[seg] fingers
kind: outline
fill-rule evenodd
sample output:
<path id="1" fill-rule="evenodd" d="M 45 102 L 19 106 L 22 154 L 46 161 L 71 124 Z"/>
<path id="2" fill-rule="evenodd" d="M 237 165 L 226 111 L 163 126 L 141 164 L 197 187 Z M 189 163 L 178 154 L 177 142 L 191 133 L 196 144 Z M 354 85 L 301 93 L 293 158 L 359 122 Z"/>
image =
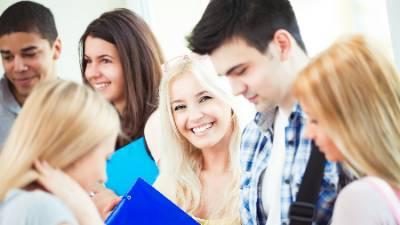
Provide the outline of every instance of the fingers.
<path id="1" fill-rule="evenodd" d="M 37 171 L 39 174 L 38 181 L 42 186 L 48 190 L 52 189 L 51 188 L 49 177 L 52 171 L 52 169 L 48 163 L 44 161 L 42 162 L 38 160 L 35 160 L 34 163 L 34 167 Z"/>
<path id="2" fill-rule="evenodd" d="M 118 204 L 121 200 L 121 198 L 119 197 L 117 197 L 113 199 L 107 207 L 105 207 L 102 213 L 102 216 L 104 220 L 105 220 Z"/>

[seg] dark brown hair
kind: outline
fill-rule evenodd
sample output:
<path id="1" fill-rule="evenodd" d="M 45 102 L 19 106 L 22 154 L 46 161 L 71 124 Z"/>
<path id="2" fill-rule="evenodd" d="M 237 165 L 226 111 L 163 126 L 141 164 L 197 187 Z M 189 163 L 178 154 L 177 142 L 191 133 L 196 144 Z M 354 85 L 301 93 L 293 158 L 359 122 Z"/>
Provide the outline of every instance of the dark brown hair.
<path id="1" fill-rule="evenodd" d="M 285 29 L 292 35 L 302 50 L 306 52 L 306 48 L 302 39 L 295 14 L 289 0 L 212 0 L 208 5 L 200 20 L 194 28 L 191 34 L 187 37 L 189 49 L 199 54 L 210 54 L 216 49 L 226 42 L 236 38 L 241 38 L 247 42 L 250 46 L 256 48 L 259 52 L 264 53 L 267 49 L 268 45 L 273 38 L 275 32 L 279 29 Z"/>
<path id="2" fill-rule="evenodd" d="M 121 147 L 132 141 L 144 135 L 144 127 L 147 120 L 158 106 L 158 90 L 161 78 L 161 65 L 164 61 L 162 52 L 156 39 L 145 21 L 133 12 L 127 9 L 118 9 L 104 13 L 98 18 L 91 22 L 82 36 L 80 40 L 80 56 L 81 70 L 84 83 L 89 84 L 84 74 L 87 64 L 84 59 L 85 49 L 85 42 L 88 36 L 99 38 L 113 44 L 117 49 L 122 64 L 124 77 L 124 85 L 126 96 L 126 106 L 120 116 L 123 134 L 124 133 L 128 138 L 119 137 L 117 145 L 117 148 Z"/>
<path id="3" fill-rule="evenodd" d="M 29 1 L 21 1 L 12 5 L 6 9 L 0 17 L 0 37 L 9 34 L 17 32 L 37 33 L 44 39 L 46 39 L 52 47 L 57 38 L 58 34 L 53 14 L 48 8 L 38 3 L 33 2 Z"/>

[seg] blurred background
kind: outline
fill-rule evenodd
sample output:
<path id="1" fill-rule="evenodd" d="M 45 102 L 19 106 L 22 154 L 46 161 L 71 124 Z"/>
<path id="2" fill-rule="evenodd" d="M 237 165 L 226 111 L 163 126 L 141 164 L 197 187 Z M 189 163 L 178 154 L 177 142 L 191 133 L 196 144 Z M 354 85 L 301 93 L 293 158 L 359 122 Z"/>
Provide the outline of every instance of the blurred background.
<path id="1" fill-rule="evenodd" d="M 201 16 L 209 0 L 83 0 L 35 0 L 50 8 L 55 16 L 57 25 L 63 45 L 62 55 L 58 63 L 58 71 L 61 78 L 74 80 L 80 82 L 80 75 L 78 53 L 78 42 L 81 35 L 88 24 L 102 13 L 111 9 L 123 7 L 131 9 L 143 17 L 149 24 L 159 41 L 167 59 L 180 55 L 187 51 L 185 39 Z M 336 39 L 343 34 L 356 33 L 364 33 L 378 42 L 396 62 L 397 66 L 400 67 L 400 15 L 394 11 L 400 8 L 400 1 L 394 0 L 291 0 L 293 5 L 308 52 L 312 56 L 327 47 Z M 0 14 L 13 3 L 17 0 L 0 0 Z M 1 75 L 4 69 L 0 68 Z"/>
<path id="2" fill-rule="evenodd" d="M 208 0 L 86 0 L 34 0 L 51 9 L 55 17 L 57 26 L 63 46 L 61 57 L 58 63 L 58 73 L 61 78 L 81 82 L 78 52 L 78 42 L 87 25 L 105 11 L 123 7 L 131 9 L 140 15 L 147 21 L 159 42 L 167 59 L 180 55 L 188 51 L 185 39 L 200 18 L 209 1 Z M 311 57 L 326 48 L 335 40 L 344 34 L 363 33 L 377 42 L 396 63 L 397 67 L 400 68 L 400 15 L 395 13 L 395 8 L 400 9 L 400 1 L 396 0 L 291 0 L 297 17 L 301 32 L 309 54 Z M 255 108 L 241 97 L 239 101 L 243 112 L 240 112 L 243 125 L 253 118 Z M 17 0 L 0 0 L 0 14 L 13 3 Z M 3 70 L 0 66 L 0 78 L 3 74 Z"/>

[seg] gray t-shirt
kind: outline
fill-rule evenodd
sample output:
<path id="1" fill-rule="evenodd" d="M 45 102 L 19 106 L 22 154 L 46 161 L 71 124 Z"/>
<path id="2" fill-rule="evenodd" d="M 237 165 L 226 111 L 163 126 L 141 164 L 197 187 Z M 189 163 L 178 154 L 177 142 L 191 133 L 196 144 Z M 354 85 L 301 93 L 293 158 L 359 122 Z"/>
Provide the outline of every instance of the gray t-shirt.
<path id="1" fill-rule="evenodd" d="M 21 109 L 21 107 L 16 100 L 9 87 L 9 83 L 4 77 L 0 79 L 0 151 L 5 141 L 15 120 Z"/>
<path id="2" fill-rule="evenodd" d="M 16 189 L 9 192 L 3 202 L 0 202 L 0 225 L 59 225 L 61 224 L 78 225 L 77 221 L 70 209 L 60 200 L 56 197 L 46 192 L 40 190 L 30 191 L 25 191 L 20 189 Z"/>
<path id="3" fill-rule="evenodd" d="M 384 197 L 381 193 L 377 192 L 364 178 L 351 183 L 347 186 L 339 193 L 338 198 L 335 204 L 331 225 L 397 225 L 395 217 L 390 209 L 390 208 Z"/>

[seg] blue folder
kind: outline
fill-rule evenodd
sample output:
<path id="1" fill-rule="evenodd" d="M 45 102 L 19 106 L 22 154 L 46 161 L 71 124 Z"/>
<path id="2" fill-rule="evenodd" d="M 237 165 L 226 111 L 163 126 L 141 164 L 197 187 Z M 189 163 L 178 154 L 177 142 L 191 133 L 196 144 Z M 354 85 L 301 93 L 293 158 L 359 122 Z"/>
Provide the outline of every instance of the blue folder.
<path id="1" fill-rule="evenodd" d="M 135 184 L 122 198 L 122 199 L 113 212 L 109 216 L 105 222 L 108 225 L 136 225 L 199 225 L 199 223 L 168 199 L 141 178 L 138 178 Z"/>

